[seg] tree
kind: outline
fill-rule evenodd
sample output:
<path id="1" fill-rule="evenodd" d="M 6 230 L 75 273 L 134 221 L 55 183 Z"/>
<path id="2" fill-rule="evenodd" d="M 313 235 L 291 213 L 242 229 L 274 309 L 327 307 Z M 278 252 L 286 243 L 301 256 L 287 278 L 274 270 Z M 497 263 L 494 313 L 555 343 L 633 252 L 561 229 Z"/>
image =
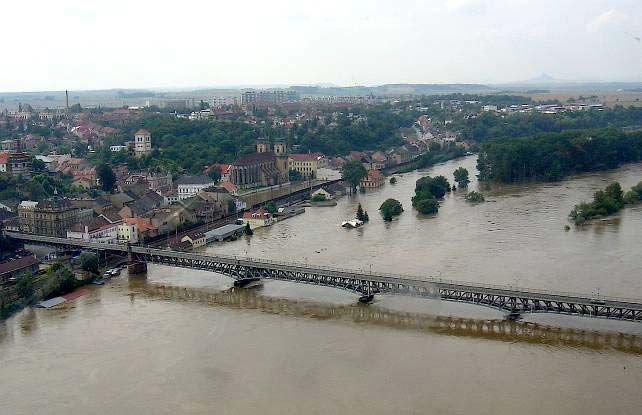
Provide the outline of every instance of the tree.
<path id="1" fill-rule="evenodd" d="M 98 257 L 94 254 L 87 252 L 85 252 L 80 255 L 81 268 L 86 271 L 92 273 L 97 274 L 99 269 L 99 262 Z"/>
<path id="2" fill-rule="evenodd" d="M 102 190 L 109 192 L 113 190 L 117 179 L 113 171 L 109 165 L 102 163 L 97 167 L 96 172 L 100 182 Z"/>
<path id="3" fill-rule="evenodd" d="M 365 223 L 365 214 L 361 204 L 359 202 L 356 214 L 356 218 L 361 221 L 364 221 Z"/>
<path id="4" fill-rule="evenodd" d="M 276 213 L 278 210 L 278 208 L 276 204 L 272 201 L 271 201 L 267 203 L 266 208 L 267 211 L 272 214 Z"/>
<path id="5" fill-rule="evenodd" d="M 46 171 L 46 167 L 45 163 L 41 160 L 33 158 L 32 163 L 32 171 L 35 173 L 42 173 Z"/>
<path id="6" fill-rule="evenodd" d="M 451 187 L 447 179 L 443 176 L 439 176 L 432 178 L 428 175 L 417 180 L 415 190 L 416 194 L 423 193 L 427 193 L 432 194 L 432 196 L 438 199 L 443 198 L 446 193 L 450 191 Z"/>
<path id="7" fill-rule="evenodd" d="M 459 168 L 455 170 L 453 174 L 455 180 L 460 188 L 465 187 L 470 183 L 469 177 L 469 173 L 467 169 L 463 167 L 459 167 Z"/>
<path id="8" fill-rule="evenodd" d="M 395 177 L 391 177 L 389 181 L 389 183 L 394 185 L 395 184 L 397 183 L 397 179 Z"/>
<path id="9" fill-rule="evenodd" d="M 302 180 L 303 179 L 301 174 L 300 172 L 296 170 L 290 169 L 288 173 L 289 180 L 292 182 L 298 182 Z"/>
<path id="10" fill-rule="evenodd" d="M 604 191 L 606 195 L 612 199 L 618 207 L 618 210 L 624 206 L 624 198 L 623 200 L 624 193 L 619 182 L 615 182 L 610 184 L 606 187 Z"/>
<path id="11" fill-rule="evenodd" d="M 314 194 L 311 199 L 312 202 L 321 202 L 326 201 L 326 197 L 325 195 L 321 193 L 316 193 L 318 194 Z"/>
<path id="12" fill-rule="evenodd" d="M 28 301 L 30 300 L 34 293 L 33 282 L 33 274 L 23 274 L 17 278 L 16 287 L 16 291 L 19 297 Z"/>
<path id="13" fill-rule="evenodd" d="M 219 183 L 221 179 L 221 171 L 220 167 L 217 165 L 215 166 L 214 166 L 209 170 L 208 175 L 215 183 Z"/>
<path id="14" fill-rule="evenodd" d="M 433 197 L 426 198 L 416 199 L 415 201 L 413 197 L 413 207 L 418 211 L 423 214 L 434 214 L 438 213 L 439 206 L 439 202 Z"/>
<path id="15" fill-rule="evenodd" d="M 367 171 L 360 161 L 356 160 L 347 162 L 343 165 L 341 173 L 342 173 L 342 179 L 347 182 L 352 186 L 353 192 L 357 188 L 362 178 L 367 175 Z"/>
<path id="16" fill-rule="evenodd" d="M 403 211 L 402 205 L 399 201 L 395 199 L 390 198 L 383 202 L 379 209 L 380 213 L 384 218 L 384 220 L 388 221 L 392 220 L 392 217 L 400 215 Z"/>

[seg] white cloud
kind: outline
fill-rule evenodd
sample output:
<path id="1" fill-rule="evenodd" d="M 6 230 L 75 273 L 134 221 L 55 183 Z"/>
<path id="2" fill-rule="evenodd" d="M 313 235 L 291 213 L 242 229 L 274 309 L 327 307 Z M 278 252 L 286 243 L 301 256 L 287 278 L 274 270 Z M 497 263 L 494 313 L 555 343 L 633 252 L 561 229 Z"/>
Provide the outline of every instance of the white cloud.
<path id="1" fill-rule="evenodd" d="M 621 12 L 612 8 L 611 10 L 605 12 L 596 17 L 588 23 L 588 29 L 593 32 L 596 32 L 607 26 L 614 24 L 619 23 L 625 20 L 627 16 Z"/>
<path id="2" fill-rule="evenodd" d="M 4 39 L 0 69 L 0 91 L 48 90 L 112 88 L 303 83 L 372 84 L 404 82 L 501 82 L 525 79 L 535 73 L 546 72 L 557 78 L 631 79 L 639 76 L 642 59 L 637 41 L 622 42 L 625 30 L 637 36 L 642 23 L 640 0 L 582 0 L 581 8 L 572 0 L 372 0 L 325 0 L 322 7 L 314 0 L 247 0 L 240 2 L 201 0 L 164 0 L 112 0 L 108 2 L 23 0 L 18 2 L 5 0 L 0 8 L 0 39 Z M 589 21 L 600 36 L 586 36 Z M 621 32 L 605 30 L 622 23 Z"/>
<path id="3" fill-rule="evenodd" d="M 444 4 L 446 9 L 452 12 L 468 14 L 477 14 L 481 13 L 485 9 L 485 5 L 483 0 L 446 0 Z"/>

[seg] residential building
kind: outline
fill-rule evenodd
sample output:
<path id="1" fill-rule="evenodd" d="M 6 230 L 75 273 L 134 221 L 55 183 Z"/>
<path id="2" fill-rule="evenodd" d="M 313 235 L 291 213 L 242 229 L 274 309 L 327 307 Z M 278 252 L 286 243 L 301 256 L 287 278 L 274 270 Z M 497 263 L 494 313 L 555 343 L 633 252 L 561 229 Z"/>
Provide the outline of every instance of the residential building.
<path id="1" fill-rule="evenodd" d="M 268 90 L 250 90 L 242 92 L 241 99 L 241 104 L 244 105 L 267 104 L 280 104 L 290 102 L 295 102 L 299 100 L 299 96 L 297 92 L 293 90 L 275 89 L 270 89 Z"/>
<path id="2" fill-rule="evenodd" d="M 317 177 L 317 171 L 325 158 L 319 153 L 305 153 L 301 154 L 288 154 L 288 166 L 289 170 L 293 170 L 298 172 L 306 179 L 313 179 Z"/>
<path id="3" fill-rule="evenodd" d="M 136 223 L 120 223 L 117 227 L 117 240 L 122 243 L 127 243 L 136 244 L 139 239 L 139 234 L 138 227 Z"/>
<path id="4" fill-rule="evenodd" d="M 383 186 L 385 179 L 379 170 L 371 169 L 366 176 L 362 179 L 360 183 L 360 187 L 365 188 L 377 188 Z"/>
<path id="5" fill-rule="evenodd" d="M 145 217 L 149 219 L 152 226 L 157 229 L 159 234 L 163 234 L 176 231 L 177 228 L 186 224 L 187 223 L 196 223 L 196 216 L 193 212 L 182 207 L 166 207 L 164 208 L 155 209 L 147 214 Z"/>
<path id="6" fill-rule="evenodd" d="M 169 173 L 156 173 L 156 174 L 148 172 L 139 172 L 137 173 L 131 173 L 126 177 L 124 178 L 122 182 L 127 185 L 135 184 L 140 183 L 146 184 L 147 188 L 155 191 L 172 186 L 172 175 Z"/>
<path id="7" fill-rule="evenodd" d="M 107 243 L 115 243 L 117 240 L 117 234 L 118 224 L 114 223 L 111 223 L 104 218 L 99 216 L 73 225 L 66 233 L 66 237 L 70 239 L 80 239 L 84 241 Z"/>
<path id="8" fill-rule="evenodd" d="M 0 263 L 0 283 L 4 283 L 23 274 L 31 274 L 37 272 L 39 268 L 39 262 L 35 256 L 29 256 L 20 258 L 13 259 Z"/>
<path id="9" fill-rule="evenodd" d="M 387 159 L 386 154 L 381 151 L 375 151 L 371 156 L 371 168 L 380 170 L 386 167 Z"/>
<path id="10" fill-rule="evenodd" d="M 90 219 L 93 215 L 93 209 L 81 209 L 73 207 L 69 200 L 55 196 L 52 198 L 38 202 L 26 201 L 21 203 L 18 208 L 18 213 L 20 220 L 20 229 L 22 232 L 63 238 L 67 236 L 67 231 L 75 224 Z"/>
<path id="11" fill-rule="evenodd" d="M 181 242 L 188 242 L 191 244 L 192 248 L 198 248 L 206 245 L 206 237 L 204 233 L 194 231 L 196 232 L 190 232 L 181 238 Z"/>
<path id="12" fill-rule="evenodd" d="M 134 225 L 136 226 L 137 236 L 138 241 L 144 241 L 159 235 L 158 228 L 151 223 L 151 219 L 147 218 L 125 218 L 124 221 L 125 224 Z M 125 240 L 125 236 L 120 236 Z"/>
<path id="13" fill-rule="evenodd" d="M 243 215 L 242 220 L 244 224 L 249 224 L 252 229 L 261 227 L 265 226 L 269 226 L 276 222 L 276 220 L 271 213 L 264 209 L 260 208 L 251 212 L 245 212 Z"/>
<path id="14" fill-rule="evenodd" d="M 29 176 L 31 168 L 31 157 L 29 154 L 21 152 L 0 152 L 0 172 L 4 173 L 8 173 L 12 175 L 18 175 Z"/>
<path id="15" fill-rule="evenodd" d="M 180 178 L 176 181 L 177 187 L 177 191 L 179 200 L 183 200 L 195 196 L 199 192 L 209 187 L 215 186 L 215 182 L 207 176 L 201 175 L 196 176 L 184 176 Z"/>

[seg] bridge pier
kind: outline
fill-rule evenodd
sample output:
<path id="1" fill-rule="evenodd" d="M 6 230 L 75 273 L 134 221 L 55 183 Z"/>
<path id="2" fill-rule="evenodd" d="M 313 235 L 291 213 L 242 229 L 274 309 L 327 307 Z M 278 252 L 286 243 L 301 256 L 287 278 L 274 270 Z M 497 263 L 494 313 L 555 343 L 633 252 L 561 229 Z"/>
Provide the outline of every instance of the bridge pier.
<path id="1" fill-rule="evenodd" d="M 129 276 L 130 275 L 145 274 L 147 271 L 147 262 L 137 259 L 133 254 L 130 243 L 127 246 L 128 258 L 128 262 L 127 267 Z"/>
<path id="2" fill-rule="evenodd" d="M 467 303 L 494 308 L 510 313 L 552 313 L 642 322 L 642 300 L 556 292 L 442 280 L 429 277 L 418 279 L 382 274 L 366 274 L 362 271 L 323 267 L 316 267 L 295 263 L 223 256 L 215 256 L 169 251 L 141 246 L 125 246 L 117 244 L 106 244 L 37 235 L 8 232 L 6 236 L 28 242 L 92 250 L 112 251 L 119 254 L 128 253 L 130 273 L 145 273 L 148 262 L 178 267 L 206 270 L 227 275 L 236 280 L 235 286 L 242 287 L 256 283 L 261 279 L 277 280 L 328 286 L 359 293 L 361 302 L 366 303 L 373 301 L 375 293 L 410 295 Z"/>
<path id="3" fill-rule="evenodd" d="M 233 286 L 236 288 L 248 288 L 255 287 L 261 284 L 261 278 L 257 277 L 249 277 L 245 278 L 241 278 L 234 281 Z"/>

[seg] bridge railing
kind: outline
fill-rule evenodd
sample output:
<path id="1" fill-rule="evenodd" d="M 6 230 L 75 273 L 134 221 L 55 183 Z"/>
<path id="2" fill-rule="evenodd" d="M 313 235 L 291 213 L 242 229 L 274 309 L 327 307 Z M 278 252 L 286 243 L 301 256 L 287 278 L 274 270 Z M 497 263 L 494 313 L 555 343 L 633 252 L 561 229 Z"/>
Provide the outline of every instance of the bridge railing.
<path id="1" fill-rule="evenodd" d="M 232 263 L 237 263 L 249 266 L 276 266 L 289 269 L 295 269 L 303 271 L 321 271 L 329 274 L 346 276 L 354 279 L 377 280 L 384 282 L 411 285 L 433 284 L 441 286 L 451 286 L 458 289 L 466 288 L 478 291 L 491 290 L 497 292 L 503 292 L 509 295 L 520 295 L 538 297 L 550 297 L 576 299 L 583 299 L 591 301 L 604 301 L 620 303 L 642 304 L 642 300 L 640 299 L 561 291 L 541 289 L 526 288 L 517 286 L 496 284 L 483 284 L 445 279 L 430 276 L 422 278 L 415 275 L 399 273 L 393 273 L 369 272 L 362 269 L 352 269 L 305 263 L 281 261 L 277 260 L 226 255 L 210 255 L 157 250 L 162 253 L 193 259 L 222 260 Z"/>
<path id="2" fill-rule="evenodd" d="M 227 255 L 209 255 L 181 252 L 136 246 L 131 246 L 132 251 L 136 253 L 145 253 L 197 260 L 218 260 L 230 263 L 237 263 L 249 266 L 268 266 L 299 270 L 303 272 L 319 272 L 352 278 L 376 281 L 395 284 L 414 285 L 434 284 L 443 287 L 474 290 L 478 292 L 493 291 L 515 296 L 550 297 L 561 299 L 580 299 L 591 301 L 630 304 L 642 306 L 642 300 L 640 299 L 550 290 L 528 288 L 509 285 L 493 284 L 483 284 L 445 279 L 430 276 L 422 278 L 415 275 L 396 273 L 366 272 L 362 269 L 351 269 L 312 264 Z M 126 252 L 128 247 L 124 245 L 81 241 L 72 239 L 52 237 L 11 232 L 6 232 L 7 236 L 20 239 L 66 245 L 72 245 L 89 249 L 102 249 Z"/>

